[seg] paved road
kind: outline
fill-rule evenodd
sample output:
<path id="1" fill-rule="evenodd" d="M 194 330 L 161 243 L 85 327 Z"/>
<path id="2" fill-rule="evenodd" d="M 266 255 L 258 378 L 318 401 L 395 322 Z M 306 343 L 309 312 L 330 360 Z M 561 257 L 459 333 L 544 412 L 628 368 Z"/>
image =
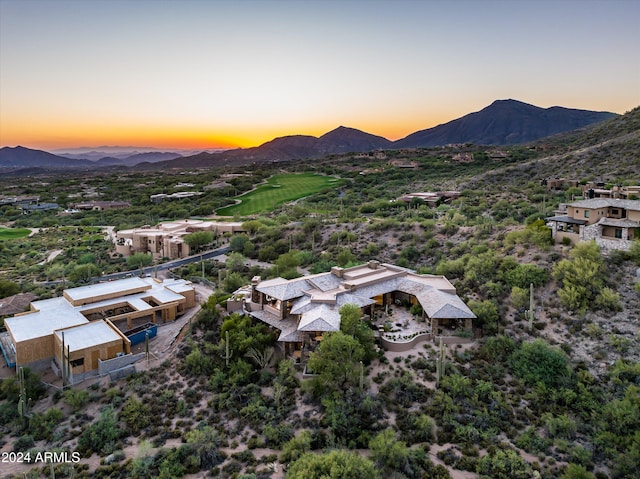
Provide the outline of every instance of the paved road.
<path id="1" fill-rule="evenodd" d="M 203 253 L 176 260 L 174 260 L 164 263 L 131 271 L 108 274 L 97 278 L 93 278 L 93 282 L 99 281 L 120 279 L 134 275 L 152 275 L 157 271 L 167 270 L 186 265 L 192 263 L 210 259 L 219 256 L 223 255 L 229 252 L 229 246 L 216 249 L 204 252 Z"/>

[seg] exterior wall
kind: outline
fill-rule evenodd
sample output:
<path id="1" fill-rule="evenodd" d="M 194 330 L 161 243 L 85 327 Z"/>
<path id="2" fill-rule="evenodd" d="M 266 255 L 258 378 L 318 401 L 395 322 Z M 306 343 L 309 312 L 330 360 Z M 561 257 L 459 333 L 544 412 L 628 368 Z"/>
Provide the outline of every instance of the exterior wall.
<path id="1" fill-rule="evenodd" d="M 402 342 L 398 341 L 392 341 L 387 339 L 383 336 L 380 338 L 382 347 L 387 351 L 398 352 L 402 352 L 411 350 L 415 346 L 420 343 L 425 341 L 429 341 L 432 339 L 432 335 L 427 333 L 416 335 L 412 340 Z"/>
<path id="2" fill-rule="evenodd" d="M 98 362 L 98 374 L 101 376 L 109 373 L 116 370 L 123 368 L 140 360 L 145 357 L 145 353 L 140 353 L 134 355 L 130 354 L 105 360 L 99 359 Z"/>
<path id="3" fill-rule="evenodd" d="M 50 335 L 47 335 L 29 340 L 17 342 L 14 341 L 16 349 L 16 367 L 43 360 L 48 360 L 52 358 L 54 354 L 54 349 L 53 342 Z"/>
<path id="4" fill-rule="evenodd" d="M 184 292 L 179 293 L 186 298 L 186 302 L 181 304 L 181 308 L 179 308 L 180 311 L 185 308 L 187 309 L 195 306 L 196 302 L 196 294 L 195 290 Z"/>
<path id="5" fill-rule="evenodd" d="M 632 241 L 628 239 L 628 229 L 623 228 L 621 239 L 615 238 L 614 233 L 610 236 L 604 237 L 601 230 L 610 228 L 612 231 L 616 229 L 612 227 L 602 227 L 598 225 L 593 225 L 591 226 L 585 226 L 581 227 L 580 238 L 581 241 L 589 241 L 594 240 L 599 247 L 605 251 L 614 250 L 627 250 L 631 247 Z"/>
<path id="6" fill-rule="evenodd" d="M 640 221 L 640 211 L 631 210 L 627 210 L 627 219 L 634 221 Z"/>
<path id="7" fill-rule="evenodd" d="M 608 217 L 608 207 L 594 209 L 581 207 L 576 207 L 569 205 L 567 209 L 568 216 L 575 219 L 585 220 L 589 225 L 597 222 L 604 217 Z M 587 211 L 588 217 L 584 215 Z"/>
<path id="8" fill-rule="evenodd" d="M 70 361 L 75 361 L 83 358 L 83 364 L 70 369 L 72 374 L 80 374 L 98 369 L 98 359 L 105 360 L 117 357 L 118 353 L 126 354 L 126 348 L 122 339 L 117 339 L 87 348 L 70 352 Z M 59 337 L 54 334 L 55 348 L 55 358 L 58 364 L 64 366 L 62 359 L 62 343 Z"/>
<path id="9" fill-rule="evenodd" d="M 130 230 L 124 230 L 116 234 L 116 252 L 125 256 L 140 252 L 152 254 L 155 259 L 166 257 L 173 259 L 183 258 L 192 254 L 188 244 L 183 242 L 182 236 L 190 233 L 202 231 L 212 231 L 219 235 L 224 233 L 228 234 L 245 231 L 241 223 L 220 223 L 190 220 L 179 222 L 161 223 L 154 227 L 146 227 Z"/>
<path id="10" fill-rule="evenodd" d="M 557 231 L 554 237 L 557 242 L 562 242 L 563 238 L 567 238 L 572 241 L 571 242 L 575 244 L 576 243 L 580 240 L 580 235 L 577 233 L 571 233 L 567 232 Z"/>

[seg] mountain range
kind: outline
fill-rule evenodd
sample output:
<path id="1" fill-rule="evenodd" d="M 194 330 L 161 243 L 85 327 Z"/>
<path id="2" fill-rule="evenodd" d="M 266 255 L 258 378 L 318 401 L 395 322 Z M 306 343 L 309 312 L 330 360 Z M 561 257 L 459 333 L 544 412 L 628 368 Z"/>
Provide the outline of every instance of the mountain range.
<path id="1" fill-rule="evenodd" d="M 498 100 L 481 110 L 432 128 L 418 131 L 400 140 L 393 141 L 355 129 L 341 126 L 319 137 L 304 135 L 293 135 L 276 138 L 256 147 L 236 149 L 219 152 L 203 152 L 188 156 L 182 156 L 178 153 L 154 151 L 141 153 L 118 151 L 98 159 L 99 152 L 86 151 L 55 155 L 39 150 L 33 150 L 19 146 L 14 148 L 6 147 L 0 149 L 0 168 L 97 168 L 119 166 L 160 169 L 169 168 L 191 168 L 268 161 L 276 161 L 317 158 L 333 154 L 354 153 L 385 149 L 433 147 L 451 144 L 470 143 L 481 145 L 512 145 L 530 142 L 555 134 L 570 131 L 618 116 L 614 113 L 574 109 L 560 107 L 542 108 L 512 99 Z"/>

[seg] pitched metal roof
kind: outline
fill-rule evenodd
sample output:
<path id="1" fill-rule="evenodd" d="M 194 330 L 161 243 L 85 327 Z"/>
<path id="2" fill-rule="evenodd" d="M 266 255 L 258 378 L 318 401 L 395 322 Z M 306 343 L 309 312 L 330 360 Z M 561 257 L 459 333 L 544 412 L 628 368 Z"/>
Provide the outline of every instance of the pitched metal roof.
<path id="1" fill-rule="evenodd" d="M 562 215 L 564 216 L 559 216 L 549 217 L 545 219 L 548 221 L 554 221 L 563 223 L 572 224 L 583 225 L 587 223 L 587 221 L 585 220 L 576 219 L 569 216 L 566 216 Z"/>
<path id="2" fill-rule="evenodd" d="M 631 200 L 607 198 L 595 198 L 593 199 L 589 199 L 577 201 L 569 204 L 569 206 L 591 209 L 610 207 L 617 207 L 636 211 L 640 211 L 640 200 Z"/>
<path id="3" fill-rule="evenodd" d="M 310 311 L 303 313 L 298 324 L 298 331 L 338 331 L 340 328 L 340 316 L 336 307 L 324 304 L 323 303 Z"/>
<path id="4" fill-rule="evenodd" d="M 346 304 L 354 304 L 361 308 L 376 303 L 373 298 L 383 294 L 398 291 L 415 296 L 425 312 L 430 318 L 445 319 L 471 319 L 476 317 L 463 301 L 458 297 L 453 286 L 444 276 L 420 275 L 410 270 L 385 264 L 372 267 L 365 265 L 338 271 L 339 274 L 328 273 L 289 280 L 278 278 L 262 282 L 257 285 L 257 290 L 279 300 L 294 300 L 290 313 L 299 316 L 299 321 L 292 319 L 283 320 L 265 311 L 251 311 L 253 316 L 281 330 L 280 341 L 300 341 L 305 336 L 301 333 L 316 331 L 338 331 L 340 327 L 340 307 Z"/>

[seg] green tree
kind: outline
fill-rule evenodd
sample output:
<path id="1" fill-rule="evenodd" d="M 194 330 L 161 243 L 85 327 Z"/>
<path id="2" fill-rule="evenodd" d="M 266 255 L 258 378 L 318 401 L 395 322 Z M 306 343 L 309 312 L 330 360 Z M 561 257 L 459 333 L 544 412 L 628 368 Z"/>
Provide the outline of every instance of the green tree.
<path id="1" fill-rule="evenodd" d="M 372 461 L 354 452 L 342 450 L 335 450 L 325 454 L 307 453 L 292 463 L 288 470 L 286 477 L 288 479 L 379 479 L 380 476 Z"/>
<path id="2" fill-rule="evenodd" d="M 558 292 L 559 299 L 563 306 L 569 309 L 577 311 L 587 311 L 592 304 L 597 308 L 618 309 L 617 298 L 612 291 L 602 292 L 604 286 L 605 266 L 600 250 L 595 241 L 579 243 L 570 253 L 570 259 L 561 260 L 555 267 L 553 273 L 555 279 L 559 281 L 562 285 Z"/>
<path id="3" fill-rule="evenodd" d="M 340 331 L 331 333 L 325 333 L 324 338 L 316 350 L 309 355 L 308 367 L 318 375 L 312 380 L 322 387 L 332 390 L 344 390 L 358 386 L 362 367 L 361 361 L 365 359 L 364 349 L 357 339 Z"/>
<path id="4" fill-rule="evenodd" d="M 151 415 L 149 406 L 138 400 L 134 396 L 130 396 L 127 400 L 122 408 L 121 417 L 127 425 L 130 432 L 137 435 L 139 432 L 150 424 Z"/>
<path id="5" fill-rule="evenodd" d="M 20 286 L 14 282 L 4 279 L 0 279 L 0 298 L 4 298 L 10 296 L 17 295 L 20 291 Z"/>
<path id="6" fill-rule="evenodd" d="M 302 430 L 298 436 L 291 439 L 282 447 L 282 452 L 279 459 L 281 463 L 288 464 L 298 459 L 305 453 L 310 452 L 312 437 L 310 431 L 306 430 Z"/>
<path id="7" fill-rule="evenodd" d="M 376 465 L 388 471 L 399 470 L 406 463 L 408 455 L 408 449 L 405 443 L 397 440 L 395 433 L 392 429 L 385 429 L 372 438 L 369 443 L 369 447 L 371 451 L 371 458 L 375 461 Z"/>
<path id="8" fill-rule="evenodd" d="M 232 252 L 227 257 L 225 264 L 226 268 L 230 271 L 235 272 L 242 272 L 244 269 L 246 260 L 242 253 Z"/>
<path id="9" fill-rule="evenodd" d="M 558 387 L 571 376 L 571 372 L 567 355 L 562 350 L 551 346 L 541 339 L 537 339 L 532 342 L 525 342 L 511 356 L 509 360 L 511 366 L 516 376 L 522 379 L 531 386 L 541 382 L 550 387 Z"/>
<path id="10" fill-rule="evenodd" d="M 151 254 L 139 252 L 140 253 L 135 253 L 126 259 L 127 265 L 131 270 L 140 269 L 147 266 L 151 265 L 153 261 L 153 257 Z"/>
<path id="11" fill-rule="evenodd" d="M 482 328 L 484 333 L 488 335 L 497 334 L 499 325 L 500 316 L 498 307 L 494 301 L 490 300 L 478 301 L 473 300 L 469 301 L 469 307 L 477 317 L 476 324 Z"/>
<path id="12" fill-rule="evenodd" d="M 595 479 L 595 475 L 587 471 L 585 467 L 581 465 L 573 464 L 568 464 L 568 465 L 560 479 Z"/>
<path id="13" fill-rule="evenodd" d="M 223 462 L 225 457 L 224 452 L 220 451 L 220 448 L 224 439 L 217 430 L 210 426 L 206 425 L 197 429 L 191 430 L 185 434 L 186 443 L 193 449 L 193 456 L 197 463 L 200 469 L 209 469 Z"/>
<path id="14" fill-rule="evenodd" d="M 108 455 L 117 449 L 117 440 L 121 437 L 122 431 L 118 424 L 117 416 L 113 407 L 109 406 L 102 410 L 99 419 L 84 429 L 79 438 L 78 443 L 78 447 L 80 454 L 89 455 L 95 451 L 102 455 Z"/>
<path id="15" fill-rule="evenodd" d="M 531 466 L 515 451 L 509 449 L 507 450 L 497 449 L 482 457 L 477 463 L 476 472 L 482 475 L 495 479 L 529 479 L 531 476 Z"/>
<path id="16" fill-rule="evenodd" d="M 184 242 L 189 245 L 191 253 L 196 253 L 203 249 L 203 248 L 212 244 L 214 240 L 214 233 L 211 231 L 199 231 L 189 234 L 185 235 L 183 238 Z"/>
<path id="17" fill-rule="evenodd" d="M 344 304 L 339 310 L 341 320 L 340 329 L 343 333 L 351 336 L 358 340 L 363 348 L 364 356 L 363 360 L 367 363 L 373 359 L 376 355 L 375 337 L 372 329 L 366 324 L 362 318 L 362 312 L 359 306 L 352 304 Z"/>
<path id="18" fill-rule="evenodd" d="M 275 262 L 276 270 L 276 274 L 281 277 L 287 279 L 299 278 L 300 274 L 297 268 L 300 264 L 299 257 L 300 259 L 299 251 L 293 250 L 286 253 L 281 254 Z"/>
<path id="19" fill-rule="evenodd" d="M 231 238 L 229 242 L 229 247 L 232 252 L 243 252 L 245 247 L 245 243 L 250 240 L 249 236 L 243 233 L 239 234 L 234 234 Z"/>
<path id="20" fill-rule="evenodd" d="M 83 264 L 77 266 L 73 269 L 69 275 L 69 280 L 75 282 L 90 281 L 94 277 L 99 276 L 101 272 L 97 266 L 93 264 Z"/>

